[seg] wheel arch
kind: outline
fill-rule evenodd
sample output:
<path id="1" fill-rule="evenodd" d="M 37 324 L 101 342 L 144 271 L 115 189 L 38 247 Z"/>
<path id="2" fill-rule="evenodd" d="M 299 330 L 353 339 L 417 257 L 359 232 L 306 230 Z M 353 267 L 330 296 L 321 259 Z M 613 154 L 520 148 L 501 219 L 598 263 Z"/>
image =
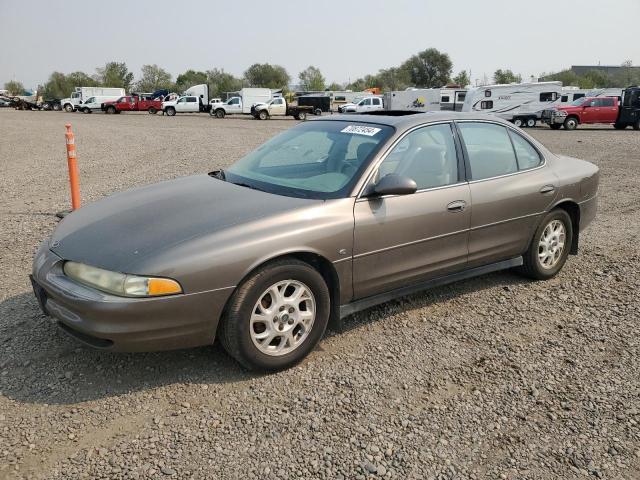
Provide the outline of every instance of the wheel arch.
<path id="1" fill-rule="evenodd" d="M 578 114 L 573 113 L 566 116 L 565 122 L 568 119 L 573 118 L 576 120 L 578 125 L 581 124 L 581 120 Z"/>
<path id="2" fill-rule="evenodd" d="M 578 203 L 570 199 L 563 199 L 554 204 L 550 210 L 560 209 L 565 210 L 570 217 L 572 222 L 572 243 L 570 253 L 574 255 L 578 253 L 580 222 L 580 207 Z"/>
<path id="3" fill-rule="evenodd" d="M 257 261 L 248 268 L 244 273 L 226 302 L 221 314 L 221 319 L 225 315 L 228 306 L 236 290 L 259 269 L 264 267 L 271 263 L 288 259 L 294 259 L 306 263 L 321 274 L 329 290 L 331 303 L 331 311 L 329 321 L 329 325 L 339 325 L 340 319 L 339 311 L 340 299 L 340 279 L 337 271 L 331 261 L 319 253 L 311 250 L 294 250 L 275 254 L 267 258 L 263 258 Z"/>

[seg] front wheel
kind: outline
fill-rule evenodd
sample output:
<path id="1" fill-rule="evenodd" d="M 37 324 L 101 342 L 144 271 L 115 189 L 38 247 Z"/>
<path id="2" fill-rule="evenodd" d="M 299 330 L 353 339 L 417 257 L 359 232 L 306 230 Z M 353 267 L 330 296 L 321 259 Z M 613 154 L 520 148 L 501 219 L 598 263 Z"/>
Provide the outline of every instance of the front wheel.
<path id="1" fill-rule="evenodd" d="M 574 130 L 577 128 L 578 124 L 578 120 L 574 117 L 568 117 L 564 122 L 564 128 L 567 130 Z"/>
<path id="2" fill-rule="evenodd" d="M 260 268 L 234 292 L 227 307 L 219 329 L 218 335 L 225 350 L 247 369 L 262 371 L 275 371 L 293 366 L 309 354 L 324 334 L 330 314 L 330 297 L 328 288 L 321 274 L 309 265 L 296 259 L 283 259 L 266 265 Z"/>
<path id="3" fill-rule="evenodd" d="M 307 117 L 307 116 L 306 112 L 302 111 L 300 111 L 297 116 L 298 120 L 305 121 Z"/>
<path id="4" fill-rule="evenodd" d="M 565 210 L 560 209 L 552 211 L 545 216 L 534 235 L 529 248 L 523 257 L 524 262 L 519 270 L 526 276 L 539 280 L 545 280 L 553 277 L 561 270 L 565 263 L 571 249 L 573 236 L 573 225 L 570 217 Z"/>
<path id="5" fill-rule="evenodd" d="M 268 112 L 264 110 L 261 110 L 258 115 L 258 118 L 261 120 L 267 120 L 269 117 Z"/>
<path id="6" fill-rule="evenodd" d="M 69 113 L 72 112 L 73 112 L 73 106 L 71 104 L 67 104 L 64 106 L 64 110 Z"/>
<path id="7" fill-rule="evenodd" d="M 87 114 L 91 113 L 91 110 L 88 108 L 83 108 L 83 113 Z"/>
<path id="8" fill-rule="evenodd" d="M 168 107 L 165 111 L 165 113 L 169 116 L 175 116 L 176 112 L 175 108 L 171 107 Z"/>

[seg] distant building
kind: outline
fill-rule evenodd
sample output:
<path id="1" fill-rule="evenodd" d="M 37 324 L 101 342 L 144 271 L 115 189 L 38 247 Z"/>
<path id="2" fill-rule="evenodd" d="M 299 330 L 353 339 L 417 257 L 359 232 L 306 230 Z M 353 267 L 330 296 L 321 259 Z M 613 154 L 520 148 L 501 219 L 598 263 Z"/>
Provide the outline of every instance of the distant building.
<path id="1" fill-rule="evenodd" d="M 613 65 L 609 66 L 605 65 L 575 65 L 571 67 L 571 71 L 577 75 L 582 76 L 586 75 L 589 71 L 599 71 L 609 76 L 613 76 L 620 75 L 627 73 L 627 69 L 631 69 L 634 74 L 640 74 L 640 66 L 633 66 L 629 67 L 623 66 L 617 66 Z"/>

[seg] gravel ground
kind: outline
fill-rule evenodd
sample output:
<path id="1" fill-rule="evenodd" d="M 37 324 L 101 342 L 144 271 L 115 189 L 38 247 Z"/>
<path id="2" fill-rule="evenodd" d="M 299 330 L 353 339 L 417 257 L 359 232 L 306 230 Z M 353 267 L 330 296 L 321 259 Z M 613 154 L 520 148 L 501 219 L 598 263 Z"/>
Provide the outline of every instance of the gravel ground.
<path id="1" fill-rule="evenodd" d="M 3 287 L 0 297 L 0 478 L 225 479 L 353 478 L 470 479 L 640 478 L 639 287 L 640 271 L 640 132 L 602 127 L 568 132 L 537 128 L 531 132 L 554 151 L 587 159 L 601 167 L 600 216 L 581 238 L 580 255 L 571 258 L 561 274 L 551 281 L 534 283 L 506 271 L 397 300 L 348 318 L 342 333 L 331 332 L 304 363 L 287 371 L 267 376 L 244 372 L 218 347 L 150 354 L 113 354 L 84 348 L 60 332 L 39 311 L 27 280 L 35 248 L 57 224 L 53 213 L 69 207 L 63 124 L 71 120 L 76 131 L 83 203 L 93 201 L 118 190 L 227 165 L 274 134 L 295 124 L 289 120 L 214 119 L 197 115 L 170 117 L 129 114 L 114 116 L 0 110 L 0 277 Z"/>

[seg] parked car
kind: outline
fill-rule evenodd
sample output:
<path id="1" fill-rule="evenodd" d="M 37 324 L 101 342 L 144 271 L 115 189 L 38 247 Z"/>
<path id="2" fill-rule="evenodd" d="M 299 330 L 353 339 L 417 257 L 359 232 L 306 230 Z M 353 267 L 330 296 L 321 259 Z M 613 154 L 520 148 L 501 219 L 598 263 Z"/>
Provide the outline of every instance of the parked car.
<path id="1" fill-rule="evenodd" d="M 613 124 L 614 128 L 621 129 L 631 126 L 636 130 L 640 130 L 640 87 L 629 87 L 622 92 L 622 108 L 621 101 L 618 97 L 608 97 L 604 96 L 580 98 L 568 105 L 542 111 L 542 121 L 547 124 L 553 129 L 560 129 L 563 125 L 566 130 L 575 130 L 579 124 Z"/>
<path id="2" fill-rule="evenodd" d="M 254 118 L 262 120 L 266 120 L 273 116 L 292 116 L 298 120 L 306 120 L 307 116 L 313 113 L 315 107 L 309 106 L 300 106 L 288 104 L 285 99 L 281 97 L 277 97 L 266 103 L 258 103 L 253 105 L 251 109 L 251 113 Z"/>
<path id="3" fill-rule="evenodd" d="M 268 88 L 243 88 L 238 95 L 230 98 L 225 102 L 213 103 L 211 106 L 210 115 L 219 118 L 223 118 L 227 115 L 234 114 L 251 114 L 253 105 L 260 103 L 268 103 L 272 98 L 272 91 Z"/>
<path id="4" fill-rule="evenodd" d="M 173 116 L 177 113 L 187 113 L 210 112 L 212 107 L 209 101 L 207 84 L 200 84 L 189 88 L 180 96 L 168 94 L 162 103 L 162 111 L 169 116 Z"/>
<path id="5" fill-rule="evenodd" d="M 304 358 L 320 340 L 329 321 L 409 293 L 498 270 L 513 268 L 534 279 L 545 280 L 558 274 L 570 254 L 577 254 L 580 233 L 596 215 L 599 169 L 589 162 L 553 153 L 518 128 L 494 116 L 435 112 L 402 116 L 368 115 L 335 115 L 304 122 L 276 136 L 223 171 L 181 178 L 135 189 L 96 201 L 69 214 L 35 253 L 32 276 L 33 287 L 43 311 L 54 318 L 61 329 L 88 345 L 108 350 L 141 351 L 180 348 L 211 344 L 217 335 L 227 351 L 247 368 L 268 371 L 289 367 Z"/>
<path id="6" fill-rule="evenodd" d="M 157 100 L 147 99 L 143 97 L 131 95 L 132 96 L 125 96 L 121 97 L 115 101 L 110 101 L 102 103 L 100 107 L 106 113 L 112 114 L 130 111 L 146 111 L 150 114 L 154 114 L 163 109 L 162 100 Z"/>
<path id="7" fill-rule="evenodd" d="M 126 94 L 124 88 L 102 87 L 75 87 L 75 89 L 71 96 L 60 101 L 61 107 L 68 112 L 73 112 L 74 110 L 78 110 L 81 104 L 91 97 L 99 96 L 108 97 L 114 100 Z"/>

